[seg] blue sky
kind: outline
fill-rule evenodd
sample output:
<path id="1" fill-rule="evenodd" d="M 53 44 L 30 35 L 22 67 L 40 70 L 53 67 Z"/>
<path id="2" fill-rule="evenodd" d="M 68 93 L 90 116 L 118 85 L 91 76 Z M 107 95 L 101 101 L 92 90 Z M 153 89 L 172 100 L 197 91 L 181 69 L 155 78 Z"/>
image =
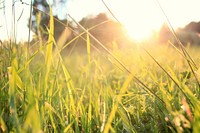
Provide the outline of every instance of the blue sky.
<path id="1" fill-rule="evenodd" d="M 124 1 L 120 0 L 104 0 L 108 5 L 113 12 L 129 31 L 130 35 L 136 38 L 143 38 L 150 35 L 154 31 L 158 30 L 160 26 L 164 23 L 165 19 L 155 0 L 128 0 Z M 162 6 L 170 20 L 174 28 L 182 27 L 192 21 L 200 21 L 200 16 L 199 14 L 200 10 L 199 6 L 200 4 L 200 0 L 158 0 Z M 101 0 L 68 0 L 68 2 L 62 9 L 58 6 L 53 8 L 56 12 L 66 12 L 70 14 L 74 18 L 78 21 L 85 16 L 90 15 L 95 15 L 101 12 L 107 12 L 107 10 L 102 3 Z M 26 5 L 22 5 L 19 1 L 15 3 L 16 19 L 16 23 L 15 23 L 17 39 L 18 41 L 23 40 L 27 40 L 28 36 L 28 30 L 27 26 L 29 15 L 29 11 L 30 7 Z M 11 5 L 12 0 L 6 0 L 5 7 L 5 11 L 6 15 L 4 15 L 4 12 L 1 8 L 0 13 L 1 22 L 0 20 L 0 35 L 1 33 L 0 39 L 8 38 L 12 36 L 12 14 L 12 3 Z M 22 11 L 24 10 L 21 18 L 17 21 Z M 65 17 L 65 15 L 57 15 L 61 18 Z M 30 0 L 22 0 L 25 2 L 30 3 Z"/>

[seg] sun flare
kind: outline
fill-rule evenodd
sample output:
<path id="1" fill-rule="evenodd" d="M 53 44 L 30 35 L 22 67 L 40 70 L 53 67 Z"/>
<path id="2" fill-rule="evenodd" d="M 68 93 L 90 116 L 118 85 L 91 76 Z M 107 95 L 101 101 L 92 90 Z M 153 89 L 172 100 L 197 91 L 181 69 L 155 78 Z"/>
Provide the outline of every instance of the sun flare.
<path id="1" fill-rule="evenodd" d="M 140 26 L 135 26 L 132 24 L 126 23 L 128 24 L 124 24 L 125 31 L 130 39 L 133 39 L 135 41 L 142 41 L 148 39 L 153 33 L 154 29 L 151 29 L 151 27 L 147 27 L 139 25 Z"/>
<path id="2" fill-rule="evenodd" d="M 130 38 L 136 41 L 142 41 L 147 39 L 151 37 L 153 33 L 159 29 L 163 23 L 162 14 L 161 14 L 159 9 L 155 3 L 151 1 L 142 0 L 138 1 L 134 0 L 127 0 L 126 2 L 124 1 L 116 1 L 115 3 L 110 2 L 109 5 L 109 6 L 115 15 L 123 25 L 127 33 Z"/>

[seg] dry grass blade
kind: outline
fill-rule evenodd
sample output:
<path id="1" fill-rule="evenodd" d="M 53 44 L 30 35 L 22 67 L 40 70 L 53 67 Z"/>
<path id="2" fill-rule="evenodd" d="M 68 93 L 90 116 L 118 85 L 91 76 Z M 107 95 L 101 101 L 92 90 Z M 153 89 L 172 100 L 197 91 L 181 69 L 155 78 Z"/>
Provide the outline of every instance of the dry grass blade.
<path id="1" fill-rule="evenodd" d="M 159 1 L 157 0 L 156 1 L 157 3 L 165 17 L 169 28 L 171 32 L 175 38 L 175 39 L 179 45 L 179 47 L 180 47 L 185 58 L 186 59 L 189 66 L 192 72 L 192 73 L 194 76 L 199 87 L 200 89 L 200 84 L 198 79 L 196 75 L 192 66 L 190 65 L 193 64 L 197 70 L 198 68 L 197 66 L 187 51 L 184 47 L 182 43 L 178 37 L 173 27 L 170 22 L 170 21 L 167 16 Z"/>
<path id="2" fill-rule="evenodd" d="M 168 18 L 160 4 L 158 0 L 155 1 L 158 3 L 158 4 L 164 15 L 165 16 L 168 23 L 169 28 L 172 33 L 174 36 L 179 45 L 180 46 L 183 53 L 184 54 L 181 54 L 187 61 L 190 68 L 193 74 L 194 75 L 197 82 L 200 88 L 200 85 L 197 77 L 191 65 L 192 64 L 194 65 L 197 70 L 197 67 L 193 60 L 188 53 L 184 47 L 181 42 L 178 38 L 175 31 L 172 26 Z M 191 104 L 190 98 L 189 100 L 187 96 L 179 85 L 167 71 L 161 66 L 149 52 L 144 48 L 143 48 L 147 54 L 151 57 L 162 70 L 169 76 L 178 87 L 184 95 L 189 101 Z M 115 16 L 103 0 L 102 1 L 103 3 L 113 17 L 121 24 L 120 22 Z M 176 48 L 178 51 L 179 53 L 180 51 Z M 175 47 L 174 44 L 173 46 Z"/>
<path id="3" fill-rule="evenodd" d="M 121 23 L 118 19 L 112 12 L 107 5 L 104 0 L 102 0 L 102 2 L 107 9 L 115 19 L 117 22 L 121 24 Z"/>
<path id="4" fill-rule="evenodd" d="M 197 68 L 196 64 L 193 63 L 190 59 L 188 59 L 189 58 L 184 56 L 184 54 L 171 41 L 168 41 L 170 45 L 173 47 L 183 58 L 186 59 L 186 61 L 189 61 L 196 69 L 199 69 Z M 187 59 L 186 59 L 187 58 Z"/>
<path id="5" fill-rule="evenodd" d="M 65 24 L 52 15 L 51 8 L 50 12 L 46 13 L 41 11 L 36 18 L 38 27 L 42 26 L 41 20 L 43 16 L 50 19 L 50 23 L 47 28 L 48 32 L 41 30 L 41 35 L 48 34 L 49 38 L 40 39 L 29 48 L 27 46 L 29 42 L 16 44 L 10 40 L 10 42 L 0 42 L 0 128 L 0 132 L 62 132 L 79 133 L 86 132 L 91 133 L 124 132 L 132 133 L 139 132 L 198 132 L 200 128 L 200 111 L 199 90 L 191 71 L 186 61 L 190 62 L 192 69 L 196 70 L 195 66 L 189 56 L 185 56 L 179 47 L 174 48 L 162 45 L 149 45 L 150 41 L 141 43 L 145 45 L 144 49 L 136 43 L 131 46 L 123 37 L 120 43 L 114 34 L 114 41 L 106 44 L 102 43 L 99 39 L 99 34 L 92 34 L 103 28 L 107 27 L 111 21 L 122 29 L 122 25 L 116 23 L 112 20 L 108 20 L 98 23 L 93 26 L 85 28 L 77 22 L 70 19 L 69 24 Z M 73 37 L 65 40 L 66 34 L 62 34 L 59 39 L 55 42 L 53 33 L 54 27 L 54 21 L 60 22 L 61 30 L 64 29 Z M 195 49 L 187 49 L 194 59 L 199 59 L 198 47 L 194 46 Z M 109 33 L 103 30 L 100 38 L 103 42 L 108 37 L 103 35 Z M 118 47 L 122 43 L 126 44 L 131 47 Z M 106 0 L 102 0 L 107 9 L 112 12 L 106 4 Z M 71 23 L 76 23 L 76 30 L 72 27 Z M 42 36 L 37 34 L 36 39 Z M 70 45 L 69 49 L 64 49 Z M 77 51 L 71 51 L 77 48 Z M 197 77 L 200 72 L 197 71 Z M 159 60 L 156 60 L 157 56 Z"/>
<path id="6" fill-rule="evenodd" d="M 98 40 L 89 32 L 81 25 L 77 22 L 69 15 L 68 15 L 78 26 L 88 34 L 91 38 L 95 40 L 98 44 L 99 45 L 114 59 L 117 63 L 119 63 L 120 66 L 127 72 L 132 75 L 139 85 L 143 86 L 144 87 L 143 89 L 148 93 L 150 92 L 152 94 L 164 104 L 164 101 L 160 98 L 152 91 L 140 80 L 123 64 L 116 56 L 115 58 L 115 55 L 111 52 Z"/>
<path id="7" fill-rule="evenodd" d="M 90 45 L 91 47 L 90 39 L 89 35 L 87 33 L 87 47 L 88 61 L 89 65 L 91 62 L 91 58 L 90 55 L 91 57 L 90 52 L 91 51 L 90 48 L 91 50 Z"/>
<path id="8" fill-rule="evenodd" d="M 191 104 L 192 104 L 190 100 L 185 93 L 181 87 L 173 77 L 168 73 L 156 59 L 144 48 L 143 48 L 145 52 L 149 55 L 158 66 L 164 71 L 171 80 L 175 83 L 182 93 L 187 99 Z"/>

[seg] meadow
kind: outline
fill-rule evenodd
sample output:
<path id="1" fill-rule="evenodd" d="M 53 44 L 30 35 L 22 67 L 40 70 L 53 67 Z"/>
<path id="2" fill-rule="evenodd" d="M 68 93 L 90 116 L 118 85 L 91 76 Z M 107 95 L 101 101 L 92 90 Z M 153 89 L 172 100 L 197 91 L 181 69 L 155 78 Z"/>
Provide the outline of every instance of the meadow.
<path id="1" fill-rule="evenodd" d="M 200 78 L 200 47 L 196 46 L 189 46 L 183 47 L 182 45 L 176 46 L 168 44 L 157 44 L 152 42 L 136 43 L 130 47 L 121 49 L 116 47 L 111 50 L 104 48 L 104 51 L 92 49 L 91 36 L 88 31 L 84 31 L 86 35 L 86 51 L 81 53 L 75 49 L 69 54 L 61 53 L 61 49 L 57 46 L 52 35 L 53 31 L 53 19 L 51 14 L 50 19 L 50 26 L 48 40 L 39 43 L 37 42 L 29 47 L 27 43 L 17 44 L 11 41 L 2 43 L 0 49 L 0 132 L 7 132 L 32 133 L 49 132 L 90 133 L 106 132 L 143 133 L 149 132 L 154 133 L 160 132 L 169 133 L 183 133 L 192 132 L 197 133 L 200 129 L 200 86 L 199 82 Z"/>

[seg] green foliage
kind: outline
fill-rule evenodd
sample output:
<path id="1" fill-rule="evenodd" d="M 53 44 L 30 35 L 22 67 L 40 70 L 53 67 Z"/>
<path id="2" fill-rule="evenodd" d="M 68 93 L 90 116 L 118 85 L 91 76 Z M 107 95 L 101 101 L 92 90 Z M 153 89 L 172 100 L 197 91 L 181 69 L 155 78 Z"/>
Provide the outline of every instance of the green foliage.
<path id="1" fill-rule="evenodd" d="M 43 63 L 47 57 L 43 53 L 48 52 L 47 45 L 35 51 L 27 62 L 23 54 L 26 51 L 20 51 L 25 46 L 21 45 L 15 48 L 8 49 L 14 51 L 9 55 L 12 57 L 10 62 L 4 58 L 1 67 L 1 103 L 2 101 L 0 119 L 1 124 L 0 131 L 29 132 L 104 132 L 161 132 L 197 132 L 199 129 L 199 89 L 194 77 L 191 73 L 186 63 L 176 50 L 171 47 L 165 46 L 144 45 L 163 67 L 181 87 L 189 100 L 185 97 L 178 87 L 169 76 L 165 74 L 162 70 L 141 48 L 135 49 L 116 50 L 112 51 L 117 58 L 123 61 L 128 68 L 146 85 L 164 101 L 164 104 L 154 97 L 145 91 L 133 80 L 131 75 L 129 76 L 118 68 L 114 61 L 109 62 L 103 54 L 95 53 L 90 53 L 90 43 L 88 42 L 88 47 L 87 54 L 79 54 L 74 51 L 70 56 L 62 56 L 58 53 L 52 54 L 51 63 L 49 70 L 47 68 L 47 62 Z M 200 64 L 197 48 L 190 47 L 189 51 L 197 64 Z M 1 51 L 2 56 L 9 56 L 6 52 L 7 48 L 2 46 Z M 9 68 L 3 71 L 3 67 Z M 7 73 L 8 77 L 2 74 Z"/>

